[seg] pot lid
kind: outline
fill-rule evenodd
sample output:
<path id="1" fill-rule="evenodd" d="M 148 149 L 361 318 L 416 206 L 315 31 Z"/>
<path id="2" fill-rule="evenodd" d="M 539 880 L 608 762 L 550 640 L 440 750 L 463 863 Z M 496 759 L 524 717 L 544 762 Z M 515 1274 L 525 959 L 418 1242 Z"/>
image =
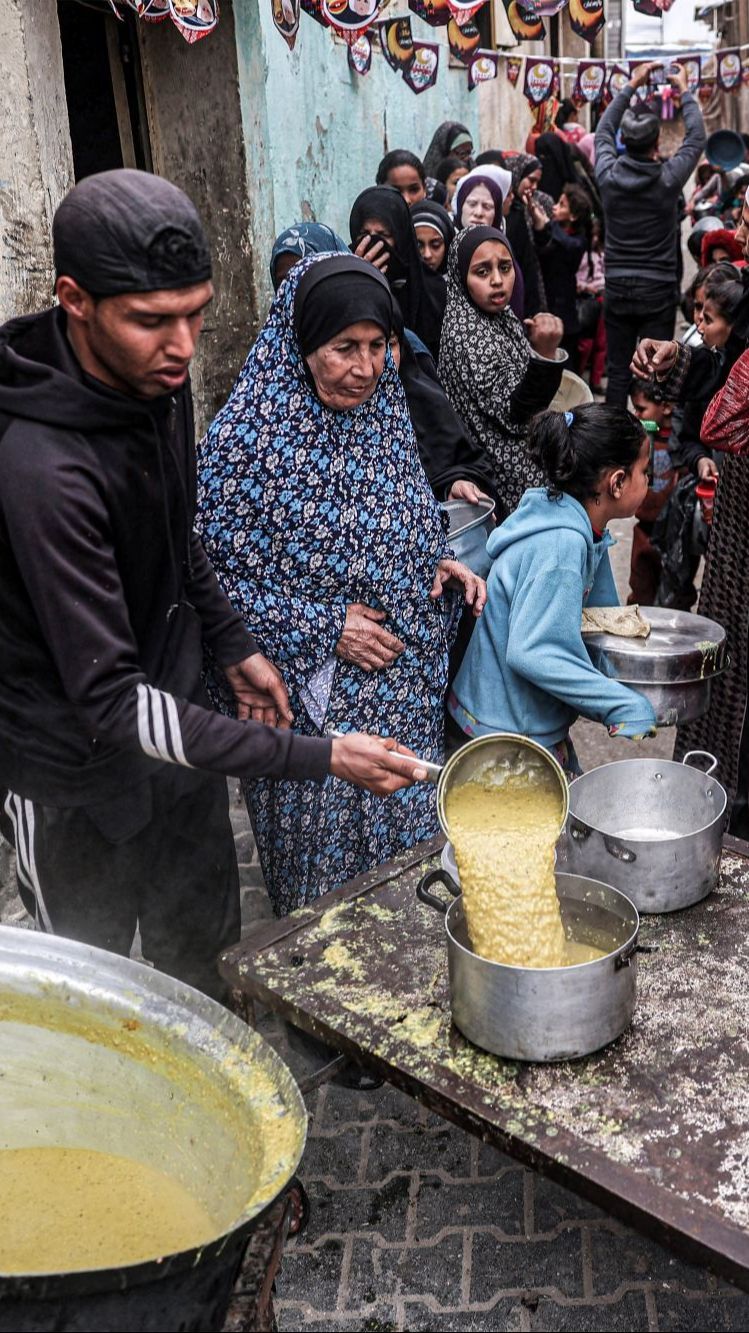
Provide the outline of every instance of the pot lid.
<path id="1" fill-rule="evenodd" d="M 672 683 L 697 681 L 718 674 L 728 666 L 725 631 L 718 623 L 699 615 L 673 609 L 654 607 L 641 607 L 642 616 L 651 624 L 651 634 L 646 638 L 626 638 L 606 633 L 586 634 L 584 640 L 586 646 L 605 652 L 611 674 L 626 684 Z"/>
<path id="2" fill-rule="evenodd" d="M 440 508 L 448 515 L 449 523 L 448 537 L 453 538 L 475 527 L 482 525 L 490 515 L 494 513 L 495 505 L 491 499 L 482 499 L 475 504 L 462 500 L 451 500 L 440 503 Z"/>

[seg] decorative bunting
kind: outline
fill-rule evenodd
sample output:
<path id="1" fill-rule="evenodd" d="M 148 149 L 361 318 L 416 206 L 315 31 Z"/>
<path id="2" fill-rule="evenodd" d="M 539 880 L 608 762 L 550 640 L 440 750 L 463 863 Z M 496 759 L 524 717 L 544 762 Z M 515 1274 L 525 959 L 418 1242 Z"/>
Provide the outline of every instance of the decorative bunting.
<path id="1" fill-rule="evenodd" d="M 473 91 L 480 83 L 490 81 L 497 78 L 499 57 L 496 51 L 479 49 L 474 54 L 468 67 L 468 90 Z"/>
<path id="2" fill-rule="evenodd" d="M 439 65 L 439 45 L 431 43 L 420 43 L 414 47 L 412 63 L 403 71 L 403 79 L 414 93 L 418 94 L 433 86 L 436 82 Z"/>
<path id="3" fill-rule="evenodd" d="M 717 82 L 723 91 L 732 91 L 740 86 L 742 75 L 741 59 L 737 47 L 723 51 L 716 54 L 716 68 Z"/>
<path id="4" fill-rule="evenodd" d="M 687 76 L 688 86 L 688 90 L 693 93 L 697 93 L 701 84 L 702 70 L 701 60 L 699 56 L 688 56 L 680 60 Z"/>
<path id="5" fill-rule="evenodd" d="M 447 26 L 452 16 L 447 0 L 408 0 L 408 8 L 418 17 L 432 27 Z"/>
<path id="6" fill-rule="evenodd" d="M 447 0 L 448 6 L 452 15 L 456 20 L 459 26 L 471 20 L 485 2 L 485 0 L 451 0 Z"/>
<path id="7" fill-rule="evenodd" d="M 547 100 L 552 93 L 555 72 L 553 59 L 540 59 L 532 62 L 529 58 L 526 62 L 524 85 L 524 93 L 531 106 L 535 107 Z"/>
<path id="8" fill-rule="evenodd" d="M 567 4 L 569 0 L 535 0 L 534 8 L 537 15 L 545 17 L 552 17 L 563 9 Z"/>
<path id="9" fill-rule="evenodd" d="M 603 26 L 605 21 L 603 6 L 603 0 L 569 0 L 569 15 L 571 27 L 575 33 L 590 44 Z"/>
<path id="10" fill-rule="evenodd" d="M 609 67 L 608 76 L 606 83 L 606 89 L 608 96 L 612 99 L 620 93 L 630 80 L 630 74 L 628 66 L 621 63 L 615 63 Z"/>
<path id="11" fill-rule="evenodd" d="M 300 17 L 300 0 L 271 0 L 273 24 L 287 44 L 290 50 L 294 49 L 298 32 Z"/>
<path id="12" fill-rule="evenodd" d="M 506 72 L 508 80 L 513 87 L 517 84 L 522 67 L 523 61 L 521 57 L 509 56 L 506 59 Z"/>
<path id="13" fill-rule="evenodd" d="M 322 5 L 321 0 L 300 0 L 300 7 L 302 11 L 312 18 L 319 24 L 328 28 L 328 23 L 322 12 Z"/>
<path id="14" fill-rule="evenodd" d="M 520 42 L 528 40 L 543 40 L 546 35 L 546 30 L 542 20 L 533 9 L 517 0 L 503 0 L 510 26 L 514 35 Z"/>
<path id="15" fill-rule="evenodd" d="M 462 25 L 458 24 L 455 18 L 451 17 L 447 27 L 447 35 L 450 52 L 454 58 L 463 64 L 468 65 L 480 45 L 481 35 L 475 23 L 471 20 Z"/>
<path id="16" fill-rule="evenodd" d="M 379 25 L 380 44 L 384 56 L 391 68 L 400 71 L 409 67 L 414 57 L 414 47 L 410 17 L 388 20 Z"/>
<path id="17" fill-rule="evenodd" d="M 586 61 L 579 62 L 577 69 L 577 76 L 575 84 L 574 93 L 590 104 L 597 104 L 603 95 L 605 88 L 606 65 L 603 61 Z"/>
<path id="18" fill-rule="evenodd" d="M 349 45 L 347 54 L 349 67 L 352 71 L 362 76 L 368 73 L 371 65 L 372 55 L 372 46 L 371 37 L 367 32 L 358 36 L 355 42 Z"/>
<path id="19" fill-rule="evenodd" d="M 351 42 L 356 40 L 356 36 L 371 26 L 377 17 L 380 0 L 322 0 L 322 12 L 329 25 L 345 39 Z"/>

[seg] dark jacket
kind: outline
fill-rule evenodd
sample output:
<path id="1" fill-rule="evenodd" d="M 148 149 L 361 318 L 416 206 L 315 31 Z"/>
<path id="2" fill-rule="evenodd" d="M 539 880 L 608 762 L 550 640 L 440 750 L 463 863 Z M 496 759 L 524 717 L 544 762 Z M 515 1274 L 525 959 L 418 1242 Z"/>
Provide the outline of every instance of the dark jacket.
<path id="1" fill-rule="evenodd" d="M 663 283 L 677 282 L 677 253 L 675 243 L 678 225 L 679 195 L 700 158 L 706 139 L 702 115 L 697 100 L 690 92 L 681 97 L 686 137 L 676 153 L 666 162 L 636 158 L 627 153 L 617 154 L 616 135 L 632 95 L 631 85 L 627 85 L 614 99 L 599 122 L 595 139 L 596 164 L 595 171 L 604 209 L 606 277 L 644 277 Z"/>
<path id="2" fill-rule="evenodd" d="M 520 318 L 531 318 L 546 308 L 543 286 L 539 261 L 528 224 L 528 213 L 521 200 L 514 199 L 505 222 L 506 232 L 517 264 L 521 270 L 524 283 L 524 305 L 522 311 L 515 311 Z"/>
<path id="3" fill-rule="evenodd" d="M 534 230 L 534 239 L 540 262 L 543 281 L 546 293 L 548 311 L 562 320 L 566 337 L 578 333 L 577 302 L 577 273 L 586 250 L 586 243 L 584 235 L 567 232 L 559 223 L 552 221 L 540 230 Z"/>
<path id="4" fill-rule="evenodd" d="M 146 401 L 121 394 L 84 375 L 67 340 L 65 312 L 56 309 L 10 322 L 0 329 L 0 710 L 0 784 L 30 800 L 61 807 L 107 802 L 163 769 L 165 761 L 230 775 L 324 778 L 329 766 L 329 743 L 226 717 L 208 710 L 201 684 L 202 641 L 211 649 L 219 665 L 233 665 L 258 649 L 220 588 L 193 525 L 196 496 L 194 436 L 189 385 L 172 396 Z"/>

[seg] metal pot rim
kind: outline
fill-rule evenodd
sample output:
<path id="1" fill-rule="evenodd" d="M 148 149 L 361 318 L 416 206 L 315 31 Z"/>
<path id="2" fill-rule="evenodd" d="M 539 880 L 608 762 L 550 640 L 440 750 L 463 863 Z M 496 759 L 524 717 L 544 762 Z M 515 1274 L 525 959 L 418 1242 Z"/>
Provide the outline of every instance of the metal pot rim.
<path id="1" fill-rule="evenodd" d="M 452 540 L 479 526 L 485 524 L 486 520 L 495 513 L 496 505 L 494 501 L 488 498 L 479 500 L 471 507 L 477 511 L 475 516 L 468 522 L 448 533 L 448 539 Z M 443 511 L 449 515 L 451 505 L 471 503 L 463 500 L 442 501 L 441 507 Z"/>
<path id="2" fill-rule="evenodd" d="M 680 835 L 672 841 L 682 841 L 699 835 L 713 828 L 716 823 L 724 818 L 728 800 L 726 790 L 715 777 L 683 762 L 645 757 L 639 757 L 626 760 L 612 761 L 589 770 L 575 778 L 570 785 L 570 790 L 580 781 L 606 769 L 615 767 L 620 769 L 624 765 L 653 765 L 673 767 L 681 771 L 685 770 L 707 779 L 722 792 L 722 807 L 712 820 L 698 828 Z M 637 846 L 659 845 L 665 840 L 628 837 L 624 838 L 614 829 L 605 829 L 591 823 L 573 811 L 571 799 L 567 815 L 604 837 L 617 839 L 626 844 Z"/>
<path id="3" fill-rule="evenodd" d="M 569 785 L 560 764 L 552 753 L 538 742 L 520 734 L 497 731 L 472 738 L 447 759 L 440 774 L 437 793 L 437 812 L 441 828 L 447 839 L 450 840 L 450 831 L 445 812 L 445 800 L 451 774 L 466 756 L 467 751 L 481 748 L 482 746 L 500 739 L 526 746 L 541 756 L 554 773 L 560 788 L 562 802 L 561 807 L 560 832 L 564 828 L 569 812 Z"/>
<path id="4" fill-rule="evenodd" d="M 570 874 L 561 871 L 569 881 L 582 881 L 607 889 L 626 904 L 634 915 L 634 927 L 624 942 L 598 959 L 593 959 L 586 962 L 551 968 L 539 968 L 498 963 L 482 957 L 459 942 L 450 929 L 450 918 L 455 916 L 462 907 L 462 894 L 450 904 L 445 915 L 445 930 L 450 945 L 472 960 L 476 964 L 507 974 L 539 974 L 570 975 L 574 974 L 580 969 L 605 964 L 625 951 L 637 940 L 640 928 L 640 914 L 632 901 L 621 891 L 612 886 L 586 876 Z M 568 895 L 559 894 L 560 899 Z"/>

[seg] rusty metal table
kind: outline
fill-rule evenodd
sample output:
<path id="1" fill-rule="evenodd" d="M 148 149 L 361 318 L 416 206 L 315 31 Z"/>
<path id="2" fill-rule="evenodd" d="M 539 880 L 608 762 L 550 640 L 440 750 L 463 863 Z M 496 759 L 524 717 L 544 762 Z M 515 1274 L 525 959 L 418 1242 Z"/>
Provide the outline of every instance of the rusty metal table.
<path id="1" fill-rule="evenodd" d="M 415 886 L 424 870 L 437 863 L 441 837 L 354 880 L 283 920 L 268 923 L 223 956 L 222 971 L 242 990 L 310 1033 L 353 1056 L 439 1114 L 572 1189 L 690 1259 L 749 1289 L 749 856 L 747 845 L 726 838 L 720 886 L 708 899 L 684 912 L 642 919 L 641 941 L 659 948 L 639 957 L 638 999 L 632 1028 L 610 1047 L 582 1060 L 552 1065 L 513 1064 L 483 1052 L 466 1041 L 451 1022 L 443 919 L 416 899 Z"/>

